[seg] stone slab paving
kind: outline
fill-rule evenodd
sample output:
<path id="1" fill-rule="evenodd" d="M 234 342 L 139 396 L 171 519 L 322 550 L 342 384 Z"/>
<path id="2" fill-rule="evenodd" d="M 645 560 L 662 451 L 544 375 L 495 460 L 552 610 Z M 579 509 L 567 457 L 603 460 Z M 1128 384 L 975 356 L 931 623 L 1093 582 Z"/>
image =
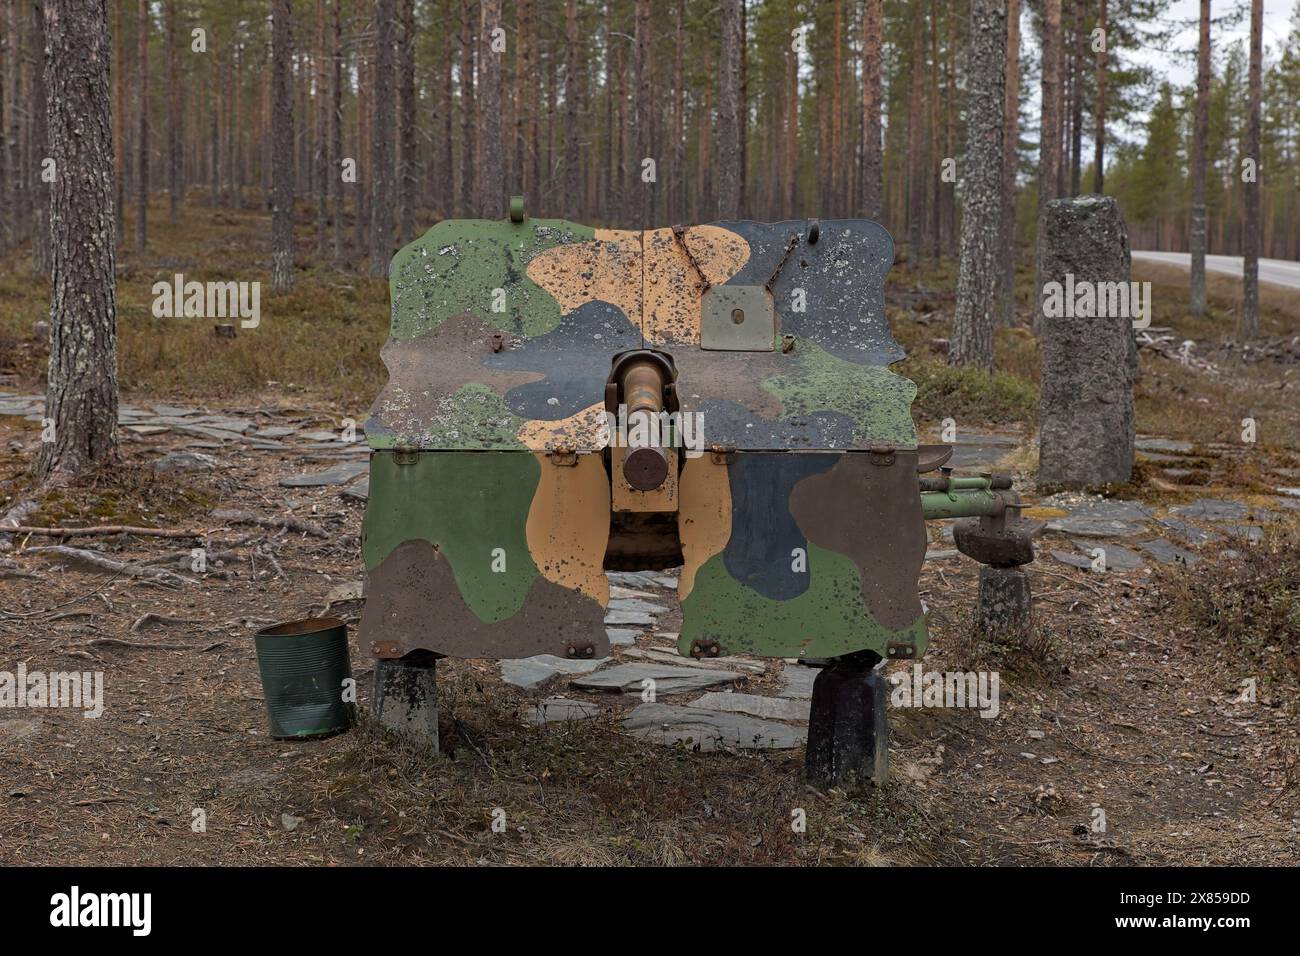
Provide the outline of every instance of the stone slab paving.
<path id="1" fill-rule="evenodd" d="M 500 661 L 503 681 L 529 691 L 558 675 L 577 675 L 586 673 L 594 670 L 607 662 L 608 658 L 592 660 L 573 660 L 547 655 L 541 655 L 530 658 Z"/>
<path id="2" fill-rule="evenodd" d="M 645 689 L 643 682 L 649 680 L 653 682 L 656 695 L 667 695 L 693 692 L 724 684 L 736 683 L 746 676 L 738 672 L 658 663 L 629 663 L 617 665 L 576 678 L 571 685 L 580 689 L 630 693 L 640 693 Z"/>
<path id="3" fill-rule="evenodd" d="M 796 664 L 786 664 L 783 673 L 783 687 L 780 696 L 804 699 L 810 699 L 812 695 L 813 683 L 820 669 Z"/>
<path id="4" fill-rule="evenodd" d="M 645 703 L 632 710 L 623 720 L 624 729 L 632 735 L 663 744 L 685 743 L 702 752 L 724 748 L 763 749 L 787 749 L 801 746 L 807 739 L 807 728 L 735 713 L 657 703 Z"/>
<path id="5" fill-rule="evenodd" d="M 602 707 L 590 702 L 570 700 L 560 697 L 552 697 L 544 700 L 526 709 L 523 714 L 524 719 L 531 724 L 539 725 L 558 722 L 569 722 L 593 718 L 602 712 Z"/>
<path id="6" fill-rule="evenodd" d="M 1140 502 L 1115 499 L 1081 499 L 1073 495 L 1048 496 L 1039 503 L 1040 507 L 1059 508 L 1069 512 L 1067 516 L 1049 519 L 1044 530 L 1049 533 L 1090 537 L 1128 537 L 1144 534 L 1153 520 L 1149 508 Z"/>
<path id="7" fill-rule="evenodd" d="M 1094 540 L 1090 541 L 1083 539 L 1071 539 L 1071 542 L 1085 554 L 1090 556 L 1092 549 L 1100 547 L 1104 548 L 1106 565 L 1108 570 L 1119 570 L 1124 571 L 1143 569 L 1145 565 L 1140 553 L 1113 542 L 1102 543 Z M 1091 558 L 1088 565 L 1091 566 Z"/>
<path id="8" fill-rule="evenodd" d="M 674 649 L 630 647 L 623 652 L 623 657 L 647 660 L 659 663 L 690 667 L 698 667 L 708 669 L 738 670 L 756 674 L 766 673 L 766 665 L 759 660 L 731 656 L 725 657 L 696 659 L 691 657 L 683 657 Z"/>
<path id="9" fill-rule="evenodd" d="M 296 475 L 284 478 L 278 483 L 284 487 L 313 487 L 334 486 L 346 484 L 369 471 L 369 462 L 341 462 L 324 471 L 311 474 Z"/>
<path id="10" fill-rule="evenodd" d="M 1190 567 L 1194 566 L 1200 559 L 1196 554 L 1179 547 L 1166 539 L 1158 538 L 1139 544 L 1143 551 L 1162 564 L 1170 565 L 1180 563 Z"/>
<path id="11" fill-rule="evenodd" d="M 691 703 L 691 707 L 747 714 L 766 719 L 800 722 L 808 722 L 811 704 L 810 699 L 775 697 L 733 692 L 714 692 L 706 693 Z"/>
<path id="12" fill-rule="evenodd" d="M 638 636 L 643 632 L 639 629 L 629 628 L 607 627 L 606 630 L 607 637 L 611 645 L 618 646 L 627 646 L 634 645 Z"/>

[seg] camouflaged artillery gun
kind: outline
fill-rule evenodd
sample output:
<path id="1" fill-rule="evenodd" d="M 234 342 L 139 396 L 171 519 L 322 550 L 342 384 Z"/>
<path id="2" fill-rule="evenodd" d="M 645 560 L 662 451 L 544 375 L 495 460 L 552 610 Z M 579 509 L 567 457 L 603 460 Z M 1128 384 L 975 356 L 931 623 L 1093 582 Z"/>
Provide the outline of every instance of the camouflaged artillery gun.
<path id="1" fill-rule="evenodd" d="M 567 221 L 528 219 L 516 197 L 506 221 L 443 221 L 400 251 L 391 264 L 392 334 L 381 355 L 391 375 L 365 426 L 372 451 L 363 544 L 368 593 L 359 636 L 377 658 L 375 705 L 382 722 L 437 738 L 433 673 L 436 658 L 606 657 L 607 570 L 680 568 L 680 654 L 701 658 L 740 654 L 805 660 L 823 666 L 814 683 L 807 759 L 809 777 L 820 782 L 882 781 L 885 769 L 885 682 L 875 667 L 881 660 L 917 658 L 926 650 L 927 628 L 916 586 L 927 546 L 925 518 L 983 516 L 957 533 L 961 550 L 989 564 L 1011 566 L 1033 559 L 1027 528 L 1005 517 L 1018 506 L 1007 479 L 934 475 L 953 452 L 948 446 L 919 446 L 910 408 L 917 388 L 888 367 L 905 356 L 885 320 L 884 280 L 895 254 L 890 234 L 870 220 L 730 222 L 639 231 L 595 229 Z M 636 425 L 660 422 L 657 435 Z"/>

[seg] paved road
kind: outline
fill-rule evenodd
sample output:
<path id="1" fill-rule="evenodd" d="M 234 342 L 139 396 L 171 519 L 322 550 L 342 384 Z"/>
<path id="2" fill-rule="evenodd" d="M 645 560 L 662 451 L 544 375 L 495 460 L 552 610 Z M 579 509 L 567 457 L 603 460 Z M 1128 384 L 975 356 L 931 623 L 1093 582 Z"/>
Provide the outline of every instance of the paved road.
<path id="1" fill-rule="evenodd" d="M 1259 259 L 1259 277 L 1261 282 L 1288 288 L 1300 289 L 1300 262 L 1272 259 Z M 1191 258 L 1189 253 L 1145 251 L 1132 251 L 1134 259 L 1144 259 L 1178 266 L 1190 270 Z M 1206 255 L 1206 271 L 1241 275 L 1243 268 L 1243 258 L 1238 256 Z"/>

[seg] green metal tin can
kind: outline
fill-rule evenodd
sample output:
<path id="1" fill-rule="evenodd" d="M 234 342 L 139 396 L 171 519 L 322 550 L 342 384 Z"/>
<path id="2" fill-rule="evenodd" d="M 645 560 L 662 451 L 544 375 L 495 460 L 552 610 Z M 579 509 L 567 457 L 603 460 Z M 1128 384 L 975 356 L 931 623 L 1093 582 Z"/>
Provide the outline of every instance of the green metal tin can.
<path id="1" fill-rule="evenodd" d="M 337 618 L 311 618 L 268 627 L 256 633 L 255 644 L 272 738 L 291 739 L 327 735 L 348 729 L 353 721 L 353 706 L 346 691 L 351 687 L 350 657 L 345 623 Z"/>

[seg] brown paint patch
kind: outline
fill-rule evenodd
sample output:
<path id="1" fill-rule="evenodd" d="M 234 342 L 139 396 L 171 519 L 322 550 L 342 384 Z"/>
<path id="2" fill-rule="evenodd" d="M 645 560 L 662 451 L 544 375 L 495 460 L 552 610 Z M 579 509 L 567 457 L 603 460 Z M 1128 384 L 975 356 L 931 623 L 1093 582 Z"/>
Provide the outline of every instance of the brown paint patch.
<path id="1" fill-rule="evenodd" d="M 599 603 L 602 608 L 608 607 L 608 580 L 602 570 L 610 528 L 610 486 L 600 454 L 579 455 L 575 467 L 557 466 L 544 454 L 539 454 L 540 477 L 527 518 L 526 533 L 530 554 L 541 575 L 560 586 L 580 591 Z"/>
<path id="2" fill-rule="evenodd" d="M 689 228 L 680 242 L 670 229 L 648 230 L 643 235 L 644 270 L 643 333 L 649 345 L 699 343 L 700 298 L 705 287 L 701 277 L 711 285 L 723 284 L 738 272 L 748 260 L 750 254 L 749 243 L 736 233 L 720 227 L 707 225 Z"/>
<path id="3" fill-rule="evenodd" d="M 357 634 L 368 651 L 372 642 L 394 642 L 398 657 L 418 648 L 449 656 L 474 659 L 511 659 L 547 654 L 565 658 L 569 643 L 591 644 L 594 659 L 608 656 L 609 646 L 604 627 L 604 607 L 584 593 L 560 585 L 540 575 L 534 578 L 520 611 L 506 620 L 486 624 L 462 600 L 450 563 L 427 540 L 410 539 L 397 546 L 378 566 L 367 573 L 367 599 Z"/>
<path id="4" fill-rule="evenodd" d="M 727 466 L 714 463 L 710 454 L 686 459 L 680 477 L 679 500 L 679 531 L 684 562 L 679 578 L 678 601 L 685 601 L 693 588 L 694 578 L 699 568 L 713 556 L 723 551 L 731 536 L 732 506 Z"/>
<path id="5" fill-rule="evenodd" d="M 471 312 L 451 316 L 433 329 L 412 339 L 400 340 L 390 338 L 381 351 L 381 357 L 389 373 L 389 380 L 369 411 L 399 436 L 422 434 L 439 418 L 443 400 L 448 399 L 466 384 L 481 384 L 502 395 L 515 387 L 543 379 L 546 375 L 539 371 L 514 371 L 486 367 L 481 363 L 492 351 L 492 336 L 501 331 Z"/>
<path id="6" fill-rule="evenodd" d="M 532 420 L 524 422 L 517 431 L 517 436 L 531 451 L 542 451 L 561 449 L 582 451 L 603 449 L 608 443 L 609 429 L 604 403 L 592 405 L 566 418 L 552 421 Z"/>
<path id="7" fill-rule="evenodd" d="M 641 234 L 635 231 L 596 230 L 594 240 L 566 244 L 547 249 L 532 258 L 525 269 L 528 277 L 555 299 L 566 314 L 591 301 L 607 302 L 621 309 L 634 325 L 639 324 L 642 307 L 642 267 Z"/>
<path id="8" fill-rule="evenodd" d="M 790 512 L 811 544 L 848 556 L 858 568 L 864 600 L 874 619 L 890 630 L 910 627 L 922 614 L 917 585 L 926 548 L 926 534 L 916 476 L 916 451 L 896 452 L 894 465 L 872 465 L 870 453 L 845 453 L 831 470 L 799 481 L 790 494 Z"/>

